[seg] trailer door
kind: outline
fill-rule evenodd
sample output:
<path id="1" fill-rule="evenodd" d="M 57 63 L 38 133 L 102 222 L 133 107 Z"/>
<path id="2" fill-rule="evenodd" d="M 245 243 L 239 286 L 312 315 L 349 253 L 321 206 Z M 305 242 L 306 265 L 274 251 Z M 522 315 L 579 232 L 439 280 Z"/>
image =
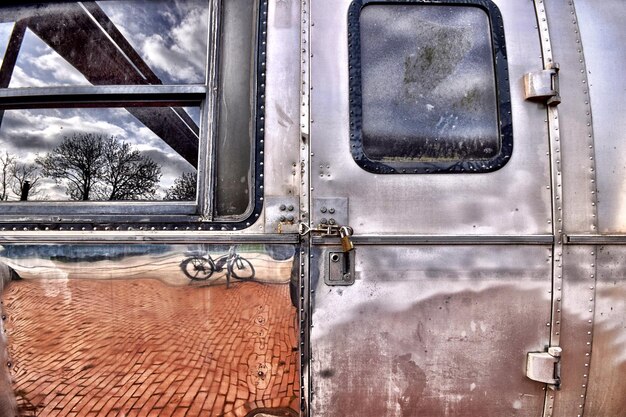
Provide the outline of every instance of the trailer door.
<path id="1" fill-rule="evenodd" d="M 479 0 L 421 1 L 317 0 L 310 3 L 310 43 L 305 50 L 310 61 L 311 206 L 310 341 L 310 408 L 312 416 L 541 416 L 546 386 L 526 378 L 526 352 L 543 351 L 549 346 L 552 278 L 552 232 L 550 163 L 545 105 L 524 101 L 523 74 L 543 69 L 534 3 Z M 337 237 L 314 231 L 330 227 L 351 226 L 354 251 L 345 255 Z"/>

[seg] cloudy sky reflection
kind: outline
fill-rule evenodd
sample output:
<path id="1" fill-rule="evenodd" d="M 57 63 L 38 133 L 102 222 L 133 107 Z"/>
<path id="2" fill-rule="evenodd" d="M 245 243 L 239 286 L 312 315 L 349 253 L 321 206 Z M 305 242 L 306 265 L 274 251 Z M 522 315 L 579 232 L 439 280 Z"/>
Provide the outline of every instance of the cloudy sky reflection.
<path id="1" fill-rule="evenodd" d="M 162 81 L 165 84 L 204 84 L 205 74 L 208 21 L 207 0 L 185 1 L 174 0 L 160 1 L 145 0 L 143 1 L 103 1 L 97 2 L 124 36 Z"/>
<path id="2" fill-rule="evenodd" d="M 63 138 L 82 132 L 98 133 L 108 136 L 112 135 L 123 141 L 130 143 L 144 155 L 150 158 L 161 167 L 162 176 L 156 198 L 163 198 L 166 189 L 172 186 L 176 178 L 187 172 L 196 172 L 195 168 L 126 110 L 122 108 L 103 108 L 101 109 L 69 109 L 13 110 L 5 112 L 0 131 L 0 141 L 3 150 L 17 156 L 20 162 L 26 164 L 34 164 L 36 156 L 42 156 L 60 144 Z M 46 195 L 48 200 L 69 200 L 64 186 L 55 184 L 53 180 L 42 179 L 39 187 L 42 195 Z"/>
<path id="3" fill-rule="evenodd" d="M 160 1 L 139 1 L 102 1 L 97 3 L 158 79 L 164 84 L 204 84 L 206 67 L 207 31 L 207 0 L 186 1 L 168 0 Z M 101 133 L 109 136 L 113 135 L 128 143 L 161 166 L 162 175 L 156 197 L 162 199 L 166 189 L 173 185 L 176 178 L 187 172 L 194 172 L 196 168 L 123 107 L 95 109 L 15 110 L 5 112 L 0 129 L 0 148 L 16 157 L 20 162 L 30 164 L 60 144 L 65 137 L 71 137 L 73 133 Z M 9 85 L 10 88 L 28 87 L 91 85 L 88 74 L 82 73 L 30 29 L 26 30 Z M 45 180 L 38 185 L 49 200 L 68 200 L 64 186 L 57 185 L 51 180 Z M 2 22 L 0 26 L 0 56 L 4 57 L 9 39 L 14 27 L 14 22 Z M 200 110 L 196 107 L 188 107 L 184 109 L 199 127 Z M 70 45 L 66 51 L 86 54 L 80 46 Z"/>

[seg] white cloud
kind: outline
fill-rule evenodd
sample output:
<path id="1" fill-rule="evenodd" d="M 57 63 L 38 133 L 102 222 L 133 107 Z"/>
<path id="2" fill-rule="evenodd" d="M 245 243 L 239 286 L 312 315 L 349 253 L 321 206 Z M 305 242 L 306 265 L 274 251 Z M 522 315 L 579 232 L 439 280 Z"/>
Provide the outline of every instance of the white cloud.
<path id="1" fill-rule="evenodd" d="M 10 88 L 29 87 L 56 86 L 79 85 L 90 85 L 90 83 L 82 74 L 39 38 L 29 30 L 27 30 L 20 50 L 12 78 L 10 84 Z"/>
<path id="2" fill-rule="evenodd" d="M 4 22 L 0 24 L 0 56 L 4 56 L 13 28 L 14 24 L 13 22 Z"/>
<path id="3" fill-rule="evenodd" d="M 142 46 L 143 53 L 149 65 L 166 72 L 174 81 L 201 82 L 199 75 L 203 74 L 206 60 L 202 45 L 206 45 L 206 14 L 196 10 L 188 14 L 179 25 L 173 28 L 171 35 L 173 44 L 159 34 L 155 34 L 146 38 Z"/>
<path id="4" fill-rule="evenodd" d="M 30 75 L 26 73 L 22 67 L 16 66 L 13 71 L 13 73 L 9 85 L 10 88 L 31 87 L 42 87 L 49 86 L 50 83 L 37 78 Z"/>
<path id="5" fill-rule="evenodd" d="M 203 83 L 206 63 L 207 28 L 208 20 L 206 2 L 201 0 L 180 2 L 170 0 L 166 1 L 154 1 L 150 4 L 144 3 L 131 3 L 122 1 L 98 3 L 123 35 L 164 83 Z"/>
<path id="6" fill-rule="evenodd" d="M 55 79 L 53 82 L 56 85 L 90 85 L 91 83 L 77 70 L 59 55 L 54 51 L 50 49 L 48 53 L 35 57 L 29 57 L 28 61 L 40 70 L 50 73 Z"/>
<path id="7" fill-rule="evenodd" d="M 74 133 L 90 132 L 111 135 L 125 135 L 125 130 L 115 124 L 105 121 L 96 119 L 87 115 L 76 115 L 68 117 L 61 116 L 51 116 L 31 111 L 12 111 L 4 117 L 10 117 L 19 122 L 17 127 L 3 127 L 2 132 L 4 136 L 18 137 L 27 135 L 31 137 L 36 137 L 41 139 L 42 143 L 46 143 L 55 146 L 66 136 L 70 136 Z"/>

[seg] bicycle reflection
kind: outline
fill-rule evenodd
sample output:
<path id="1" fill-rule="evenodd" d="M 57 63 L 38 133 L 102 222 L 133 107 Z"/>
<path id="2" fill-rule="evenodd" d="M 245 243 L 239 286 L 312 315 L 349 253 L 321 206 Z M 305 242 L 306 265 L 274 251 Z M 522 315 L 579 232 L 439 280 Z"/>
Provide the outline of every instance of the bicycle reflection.
<path id="1" fill-rule="evenodd" d="M 184 274 L 192 281 L 207 281 L 212 277 L 216 278 L 220 276 L 213 273 L 218 273 L 225 272 L 226 282 L 227 289 L 229 288 L 231 277 L 243 281 L 250 281 L 254 279 L 255 275 L 255 270 L 251 262 L 237 253 L 235 247 L 231 246 L 228 253 L 214 259 L 211 254 L 190 256 L 181 262 L 180 267 Z"/>

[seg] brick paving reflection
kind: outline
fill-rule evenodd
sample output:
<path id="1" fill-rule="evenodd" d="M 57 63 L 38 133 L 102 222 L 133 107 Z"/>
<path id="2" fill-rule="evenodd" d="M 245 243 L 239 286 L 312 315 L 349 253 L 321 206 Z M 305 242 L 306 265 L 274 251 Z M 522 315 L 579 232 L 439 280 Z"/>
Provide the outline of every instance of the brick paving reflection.
<path id="1" fill-rule="evenodd" d="M 289 286 L 238 282 L 227 289 L 223 285 L 198 287 L 172 287 L 155 280 L 24 280 L 11 283 L 3 296 L 14 386 L 23 415 L 52 416 L 243 416 L 257 408 L 298 408 L 299 383 L 296 320 L 296 310 L 290 303 Z"/>

